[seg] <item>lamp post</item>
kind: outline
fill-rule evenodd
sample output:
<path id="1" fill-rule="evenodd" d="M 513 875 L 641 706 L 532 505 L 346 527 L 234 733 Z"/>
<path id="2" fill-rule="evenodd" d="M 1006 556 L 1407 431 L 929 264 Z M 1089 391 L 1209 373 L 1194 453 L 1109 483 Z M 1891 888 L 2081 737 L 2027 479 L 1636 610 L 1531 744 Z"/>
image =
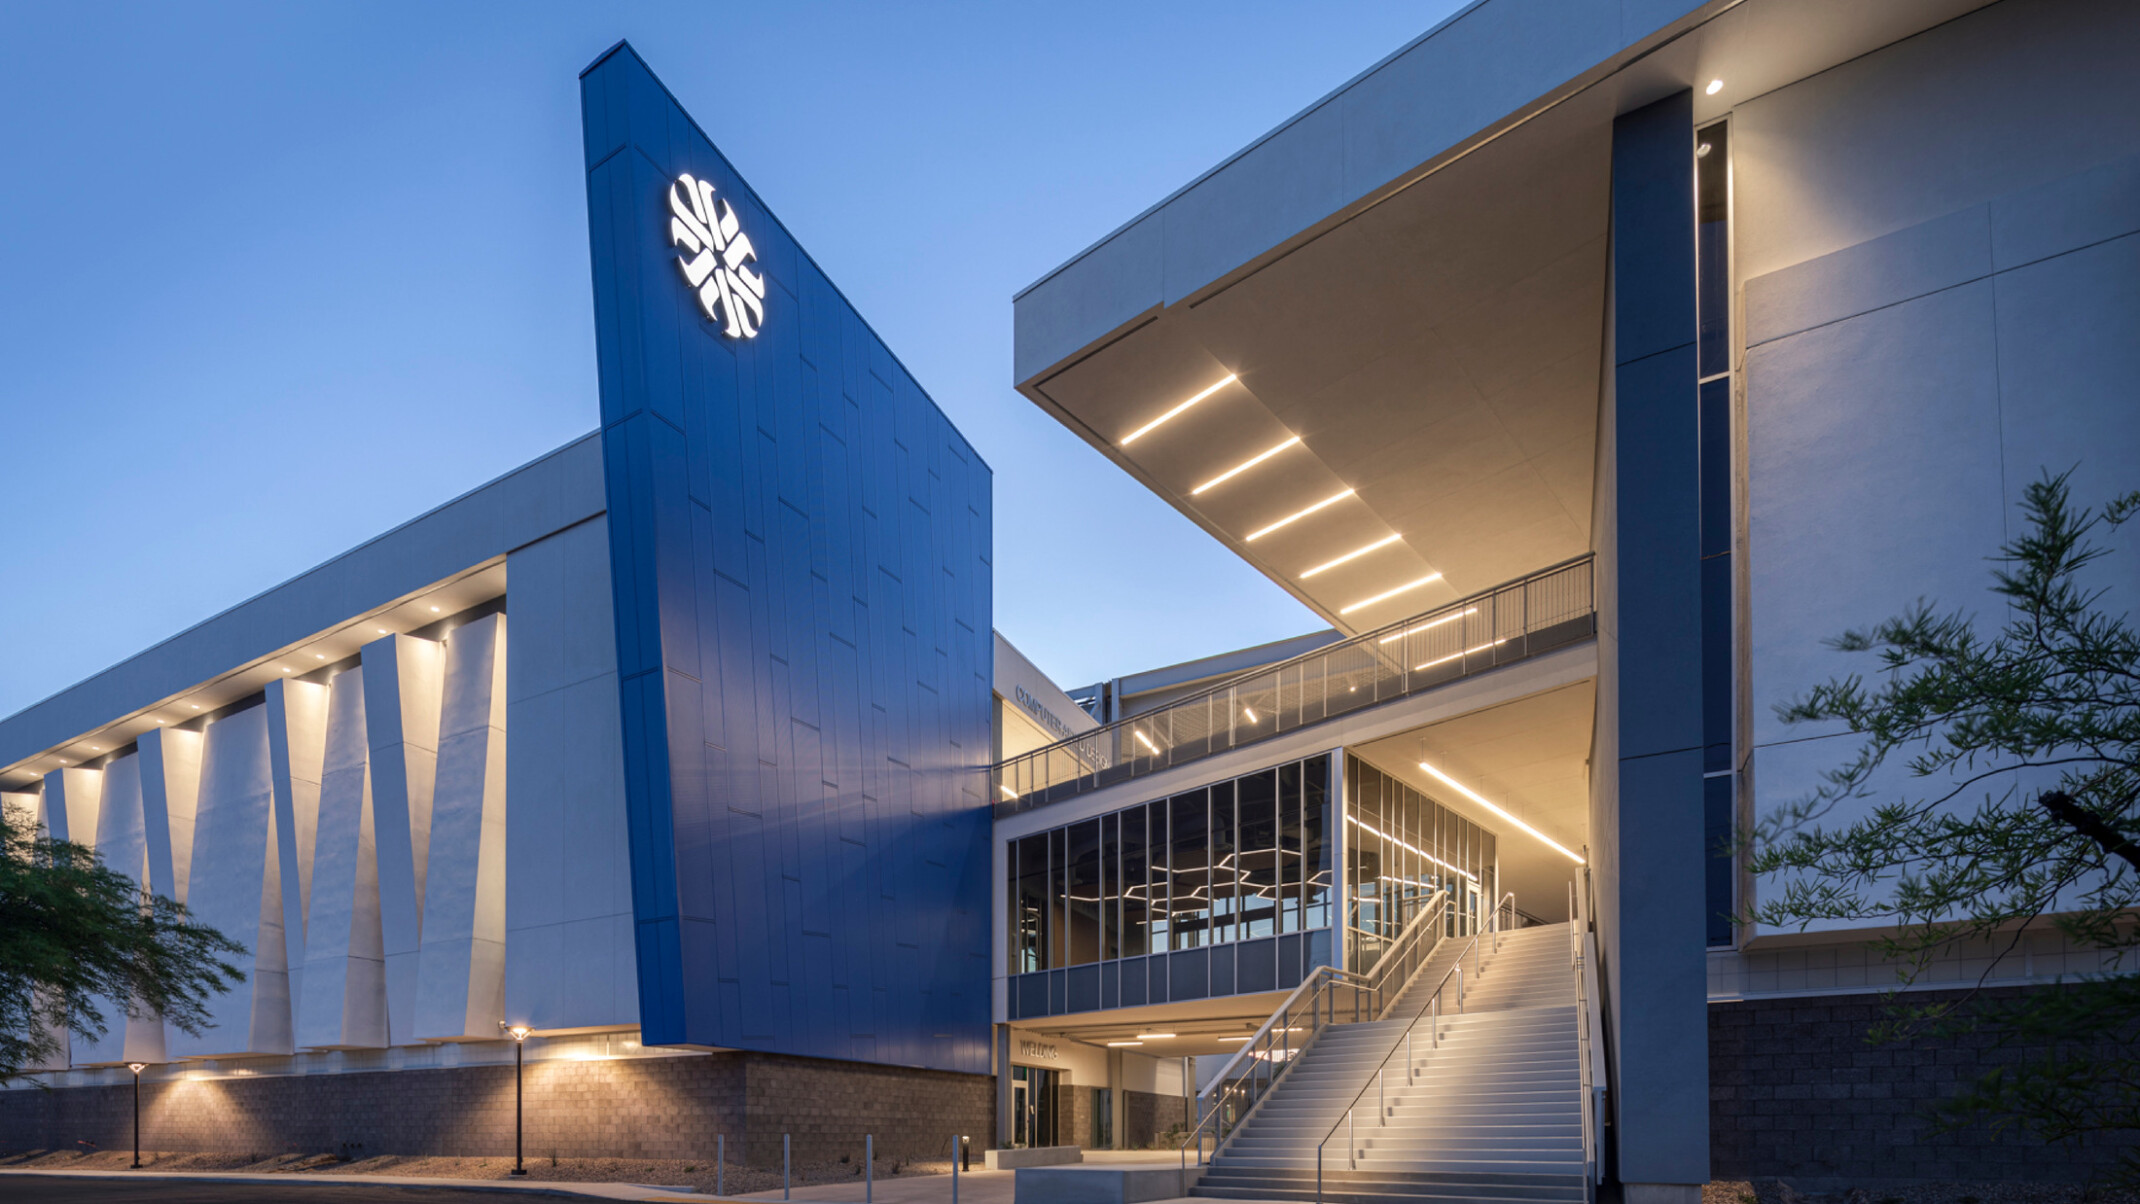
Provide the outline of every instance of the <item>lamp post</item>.
<path id="1" fill-rule="evenodd" d="M 127 1065 L 133 1076 L 133 1156 L 131 1169 L 141 1169 L 139 1128 L 140 1118 L 140 1076 L 147 1064 L 139 1062 L 132 1062 Z"/>
<path id="2" fill-rule="evenodd" d="M 500 1020 L 500 1027 L 515 1043 L 515 1165 L 510 1174 L 517 1177 L 525 1176 L 522 1135 L 523 1125 L 523 1094 L 524 1042 L 532 1030 L 526 1025 L 508 1025 Z"/>

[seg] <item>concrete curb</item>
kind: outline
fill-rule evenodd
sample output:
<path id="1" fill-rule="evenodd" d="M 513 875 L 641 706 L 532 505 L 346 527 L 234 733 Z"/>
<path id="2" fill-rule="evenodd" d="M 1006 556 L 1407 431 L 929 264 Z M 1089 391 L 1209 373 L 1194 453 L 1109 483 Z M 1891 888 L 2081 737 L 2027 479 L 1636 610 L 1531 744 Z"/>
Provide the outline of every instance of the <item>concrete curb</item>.
<path id="1" fill-rule="evenodd" d="M 572 1183 L 552 1181 L 516 1183 L 488 1180 L 364 1174 L 338 1175 L 279 1172 L 260 1173 L 151 1171 L 51 1170 L 28 1168 L 0 1168 L 0 1177 L 34 1177 L 115 1180 L 140 1180 L 151 1179 L 206 1183 L 315 1184 L 337 1186 L 387 1186 L 570 1196 L 633 1201 L 662 1201 L 684 1199 L 714 1204 L 723 1198 L 701 1194 L 692 1189 L 616 1183 Z"/>

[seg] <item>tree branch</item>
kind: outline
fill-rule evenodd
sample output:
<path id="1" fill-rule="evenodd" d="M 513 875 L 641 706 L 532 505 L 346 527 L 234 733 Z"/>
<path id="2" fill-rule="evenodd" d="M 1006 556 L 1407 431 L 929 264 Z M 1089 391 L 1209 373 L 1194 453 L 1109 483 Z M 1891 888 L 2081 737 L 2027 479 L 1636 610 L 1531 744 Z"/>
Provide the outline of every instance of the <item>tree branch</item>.
<path id="1" fill-rule="evenodd" d="M 2049 814 L 2097 844 L 2106 854 L 2121 858 L 2140 872 L 2140 845 L 2076 802 L 2064 791 L 2052 790 L 2039 795 L 2038 802 Z"/>

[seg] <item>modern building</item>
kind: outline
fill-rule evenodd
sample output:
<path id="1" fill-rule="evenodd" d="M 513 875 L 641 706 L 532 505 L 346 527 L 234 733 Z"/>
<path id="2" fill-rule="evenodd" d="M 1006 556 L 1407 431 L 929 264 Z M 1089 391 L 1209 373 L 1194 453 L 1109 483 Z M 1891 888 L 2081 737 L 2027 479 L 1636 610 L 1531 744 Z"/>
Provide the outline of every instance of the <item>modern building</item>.
<path id="1" fill-rule="evenodd" d="M 55 1145 L 119 1120 L 126 1061 L 152 1062 L 149 1126 L 170 1145 L 494 1153 L 509 1139 L 510 1023 L 530 1026 L 531 1151 L 703 1155 L 715 1133 L 762 1161 L 791 1133 L 814 1149 L 947 1150 L 953 1133 L 1004 1145 L 1193 1150 L 1204 1194 L 1257 1198 L 1449 1196 L 1692 1202 L 1711 1177 L 1794 1175 L 1812 1183 L 2083 1177 L 2119 1151 L 1927 1131 L 1922 1113 L 1974 1054 L 1866 1046 L 1864 1029 L 1893 975 L 1853 929 L 1771 932 L 1733 920 L 1760 893 L 1725 839 L 1851 756 L 1847 737 L 1784 726 L 1772 706 L 1853 665 L 1821 641 L 1928 596 L 1973 606 L 2026 483 L 2070 466 L 2085 498 L 2127 490 L 2140 459 L 2140 95 L 2140 9 L 2110 0 L 1479 0 L 1034 283 L 1014 301 L 1018 390 L 1323 618 L 1330 630 L 1063 690 L 993 630 L 989 469 L 628 47 L 583 76 L 602 417 L 600 430 L 0 723 L 0 787 L 11 810 L 98 851 L 248 945 L 250 975 L 198 1039 L 144 1017 L 71 1045 L 41 1091 L 0 1091 L 0 1145 Z M 2097 965 L 2049 929 L 2018 933 L 2019 956 L 1943 963 L 1924 985 L 2024 990 Z"/>

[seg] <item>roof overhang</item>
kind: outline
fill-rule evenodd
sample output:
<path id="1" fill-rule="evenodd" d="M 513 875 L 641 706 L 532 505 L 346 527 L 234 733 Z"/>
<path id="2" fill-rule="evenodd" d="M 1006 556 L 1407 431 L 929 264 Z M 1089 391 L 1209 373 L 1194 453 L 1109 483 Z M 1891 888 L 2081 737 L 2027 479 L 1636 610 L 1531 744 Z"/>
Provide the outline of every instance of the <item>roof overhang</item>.
<path id="1" fill-rule="evenodd" d="M 1344 632 L 1358 633 L 1590 550 L 1597 414 L 1605 343 L 1611 130 L 1615 115 L 1692 86 L 1698 119 L 1983 5 L 1987 0 L 1722 0 L 1704 5 L 1570 0 L 1480 0 L 1030 287 L 1016 301 L 1016 369 L 1020 391 Z"/>

